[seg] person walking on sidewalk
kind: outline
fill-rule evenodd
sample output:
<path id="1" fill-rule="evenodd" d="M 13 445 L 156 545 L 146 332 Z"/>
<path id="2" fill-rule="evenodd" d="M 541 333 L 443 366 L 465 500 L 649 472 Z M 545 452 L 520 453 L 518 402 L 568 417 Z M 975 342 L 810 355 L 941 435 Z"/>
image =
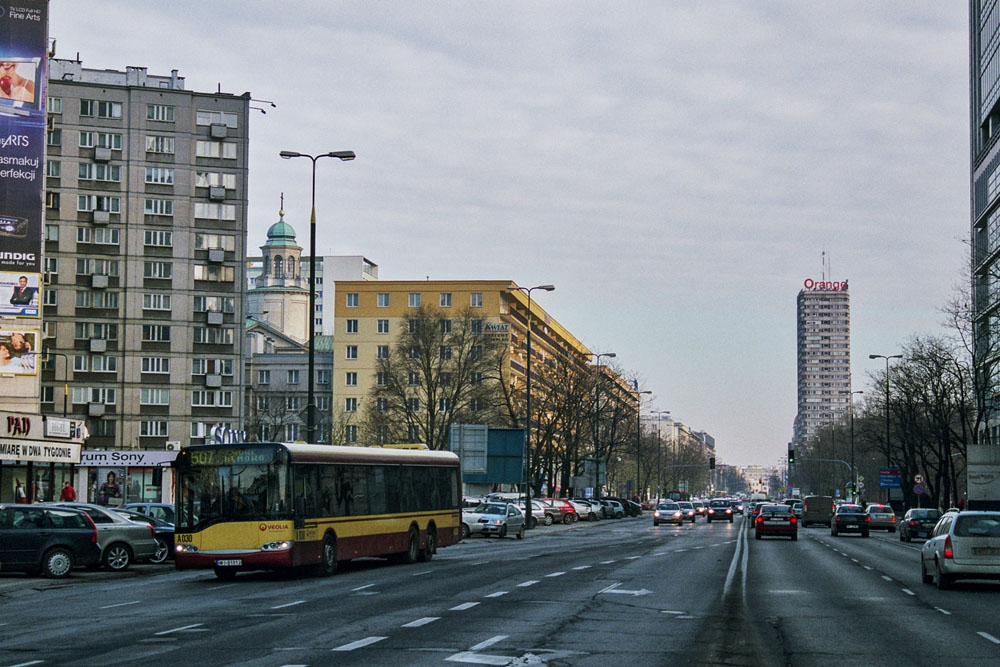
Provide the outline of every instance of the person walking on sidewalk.
<path id="1" fill-rule="evenodd" d="M 75 490 L 69 481 L 65 481 L 60 496 L 60 501 L 65 502 L 73 502 L 77 500 L 77 495 Z"/>

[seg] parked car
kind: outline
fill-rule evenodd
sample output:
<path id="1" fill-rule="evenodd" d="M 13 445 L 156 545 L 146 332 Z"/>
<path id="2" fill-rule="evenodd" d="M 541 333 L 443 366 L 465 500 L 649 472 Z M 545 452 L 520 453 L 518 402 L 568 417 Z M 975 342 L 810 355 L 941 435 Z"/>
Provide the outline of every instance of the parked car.
<path id="1" fill-rule="evenodd" d="M 599 504 L 595 505 L 588 500 L 571 498 L 569 501 L 573 505 L 580 520 L 587 519 L 585 520 L 595 521 L 599 519 L 600 511 Z"/>
<path id="2" fill-rule="evenodd" d="M 578 516 L 574 507 L 567 499 L 561 498 L 544 498 L 543 500 L 560 511 L 562 519 L 562 523 L 566 524 L 570 524 L 577 520 Z"/>
<path id="3" fill-rule="evenodd" d="M 169 558 L 173 559 L 175 526 L 167 522 L 135 510 L 125 509 L 115 509 L 116 512 L 135 522 L 147 523 L 153 527 L 157 544 L 157 552 L 150 558 L 149 562 L 156 564 L 162 563 Z"/>
<path id="4" fill-rule="evenodd" d="M 683 513 L 677 503 L 673 502 L 662 502 L 653 513 L 653 525 L 657 526 L 661 523 L 673 523 L 677 525 L 682 525 L 684 520 Z"/>
<path id="5" fill-rule="evenodd" d="M 939 510 L 931 508 L 910 508 L 899 523 L 899 537 L 900 541 L 910 542 L 913 538 L 928 539 L 942 514 Z"/>
<path id="6" fill-rule="evenodd" d="M 623 497 L 608 497 L 608 499 L 616 501 L 623 506 L 625 516 L 635 517 L 642 515 L 642 508 L 640 504 Z"/>
<path id="7" fill-rule="evenodd" d="M 484 502 L 473 508 L 468 509 L 462 508 L 461 515 L 460 539 L 465 539 L 474 534 L 481 534 L 483 525 L 478 521 L 484 514 L 486 508 L 490 503 Z"/>
<path id="8" fill-rule="evenodd" d="M 869 517 L 869 527 L 871 530 L 882 529 L 886 530 L 890 533 L 896 533 L 897 522 L 895 512 L 890 505 L 872 504 L 867 507 L 866 511 Z"/>
<path id="9" fill-rule="evenodd" d="M 132 510 L 137 511 L 168 523 L 174 525 L 176 524 L 175 516 L 176 516 L 174 504 L 146 502 L 136 502 L 124 505 L 122 509 Z"/>
<path id="10" fill-rule="evenodd" d="M 41 572 L 45 577 L 58 578 L 67 577 L 75 566 L 93 566 L 99 564 L 101 559 L 97 527 L 87 514 L 77 509 L 48 507 L 36 505 L 0 505 L 0 571 L 22 571 L 32 573 Z"/>
<path id="11" fill-rule="evenodd" d="M 924 583 L 935 583 L 939 589 L 948 589 L 956 579 L 1000 579 L 1000 512 L 970 511 L 966 512 L 947 512 L 938 521 L 930 537 L 921 547 L 921 575 Z"/>
<path id="12" fill-rule="evenodd" d="M 862 537 L 869 537 L 870 525 L 870 518 L 863 507 L 859 505 L 846 503 L 837 506 L 836 510 L 830 521 L 831 536 L 837 536 L 842 533 L 851 532 L 855 532 L 860 533 Z"/>
<path id="13" fill-rule="evenodd" d="M 686 501 L 678 501 L 677 503 L 684 515 L 684 519 L 688 520 L 692 523 L 696 522 L 697 515 L 693 503 Z"/>
<path id="14" fill-rule="evenodd" d="M 532 511 L 528 527 L 534 529 L 540 522 L 547 526 L 553 524 L 555 515 L 559 514 L 558 510 L 538 500 L 531 500 Z M 523 514 L 527 514 L 523 500 L 516 504 Z"/>
<path id="15" fill-rule="evenodd" d="M 601 503 L 607 503 L 609 507 L 608 516 L 611 518 L 620 519 L 625 517 L 625 509 L 621 502 L 612 498 L 602 498 Z"/>
<path id="16" fill-rule="evenodd" d="M 512 503 L 486 503 L 479 522 L 482 526 L 482 533 L 487 536 L 494 535 L 499 538 L 503 538 L 509 533 L 515 534 L 518 539 L 523 539 L 525 535 L 525 516 L 519 507 Z"/>
<path id="17" fill-rule="evenodd" d="M 797 540 L 798 520 L 793 513 L 790 506 L 782 504 L 761 504 L 757 517 L 754 522 L 755 538 L 759 540 L 766 536 L 787 536 L 793 541 Z"/>
<path id="18" fill-rule="evenodd" d="M 105 569 L 113 571 L 123 571 L 129 567 L 133 561 L 149 560 L 155 556 L 158 547 L 154 528 L 147 523 L 133 522 L 110 508 L 79 502 L 61 502 L 48 505 L 55 507 L 68 507 L 78 509 L 88 514 L 96 526 L 98 533 L 98 542 L 101 548 L 101 563 Z"/>
<path id="19" fill-rule="evenodd" d="M 707 512 L 707 519 L 709 524 L 715 521 L 723 521 L 728 520 L 731 524 L 733 521 L 733 509 L 729 501 L 725 499 L 714 499 L 710 501 Z"/>

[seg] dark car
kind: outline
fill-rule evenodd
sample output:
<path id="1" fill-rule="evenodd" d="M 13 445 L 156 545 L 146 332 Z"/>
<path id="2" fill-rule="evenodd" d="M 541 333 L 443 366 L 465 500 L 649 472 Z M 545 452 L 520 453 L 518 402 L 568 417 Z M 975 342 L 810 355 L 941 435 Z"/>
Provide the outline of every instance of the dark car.
<path id="1" fill-rule="evenodd" d="M 707 512 L 707 520 L 709 524 L 715 521 L 726 521 L 733 522 L 733 509 L 729 500 L 721 499 L 715 499 L 710 501 Z"/>
<path id="2" fill-rule="evenodd" d="M 906 512 L 899 523 L 898 530 L 900 541 L 910 542 L 913 538 L 928 539 L 941 516 L 941 512 L 937 509 L 927 508 L 912 508 Z"/>
<path id="3" fill-rule="evenodd" d="M 42 507 L 27 505 L 0 505 L 0 570 L 9 571 L 40 572 L 48 577 L 59 578 L 68 576 L 75 565 L 94 566 L 100 563 L 102 554 L 98 542 L 98 532 L 95 524 L 86 513 L 76 509 Z"/>
<path id="4" fill-rule="evenodd" d="M 175 524 L 175 507 L 173 504 L 149 502 L 135 502 L 124 505 L 122 509 L 134 510 L 161 520 L 171 524 Z M 471 507 L 477 506 L 482 501 L 477 501 Z"/>
<path id="5" fill-rule="evenodd" d="M 851 532 L 855 532 L 860 533 L 862 537 L 869 537 L 870 525 L 870 517 L 863 506 L 852 504 L 842 504 L 837 507 L 833 516 L 830 520 L 831 536 L 837 536 L 842 533 Z"/>
<path id="6" fill-rule="evenodd" d="M 622 505 L 627 516 L 636 517 L 642 515 L 642 509 L 641 505 L 625 498 L 619 497 L 609 497 L 609 499 L 616 500 Z"/>
<path id="7" fill-rule="evenodd" d="M 154 532 L 157 543 L 157 549 L 154 555 L 148 561 L 155 564 L 163 563 L 169 558 L 173 558 L 175 528 L 173 524 L 135 510 L 125 509 L 116 509 L 115 511 L 133 521 L 147 523 L 153 527 Z"/>
<path id="8" fill-rule="evenodd" d="M 755 538 L 759 540 L 766 536 L 789 536 L 793 541 L 797 540 L 798 520 L 792 512 L 790 506 L 782 504 L 762 504 L 753 525 L 755 529 Z"/>
<path id="9" fill-rule="evenodd" d="M 101 563 L 107 571 L 125 571 L 132 562 L 148 560 L 154 556 L 158 547 L 155 537 L 155 530 L 146 522 L 134 522 L 110 508 L 86 503 L 74 502 L 61 502 L 46 505 L 52 507 L 67 507 L 80 510 L 89 515 L 98 528 L 98 542 L 103 550 Z"/>

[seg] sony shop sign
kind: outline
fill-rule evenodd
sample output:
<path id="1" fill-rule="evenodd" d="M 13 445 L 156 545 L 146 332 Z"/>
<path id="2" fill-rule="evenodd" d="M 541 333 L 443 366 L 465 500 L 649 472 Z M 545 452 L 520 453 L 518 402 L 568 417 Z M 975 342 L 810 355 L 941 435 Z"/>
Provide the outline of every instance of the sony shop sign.
<path id="1" fill-rule="evenodd" d="M 840 281 L 815 281 L 812 279 L 807 278 L 804 282 L 804 289 L 809 290 L 844 291 L 848 290 L 848 280 Z"/>

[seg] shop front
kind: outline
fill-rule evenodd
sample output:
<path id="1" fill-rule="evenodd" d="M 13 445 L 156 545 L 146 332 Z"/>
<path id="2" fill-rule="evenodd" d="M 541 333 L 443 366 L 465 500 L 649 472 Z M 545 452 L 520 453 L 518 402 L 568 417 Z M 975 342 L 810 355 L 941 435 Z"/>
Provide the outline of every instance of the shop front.
<path id="1" fill-rule="evenodd" d="M 82 444 L 88 434 L 83 421 L 35 414 L 0 412 L 0 503 L 27 503 L 59 500 L 64 484 L 73 481 L 76 464 L 80 463 Z"/>
<path id="2" fill-rule="evenodd" d="M 86 490 L 79 494 L 80 500 L 107 506 L 121 506 L 128 503 L 142 502 L 173 503 L 173 480 L 171 464 L 177 455 L 177 451 L 143 450 L 86 450 L 81 455 L 77 488 Z"/>

